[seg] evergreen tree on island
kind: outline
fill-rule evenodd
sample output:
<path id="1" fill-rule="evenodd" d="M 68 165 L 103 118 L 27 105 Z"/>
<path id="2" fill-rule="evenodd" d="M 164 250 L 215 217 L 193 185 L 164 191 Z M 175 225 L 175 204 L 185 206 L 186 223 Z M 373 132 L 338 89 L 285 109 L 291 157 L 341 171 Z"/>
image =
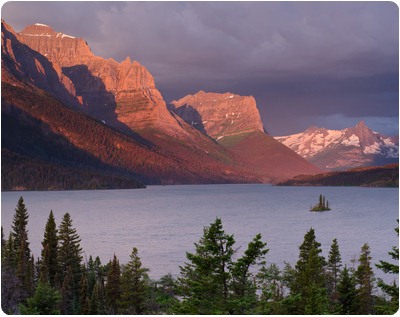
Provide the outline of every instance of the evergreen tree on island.
<path id="1" fill-rule="evenodd" d="M 319 202 L 311 208 L 310 212 L 311 211 L 327 211 L 332 210 L 329 207 L 329 201 L 324 199 L 326 197 L 321 194 L 319 197 Z"/>

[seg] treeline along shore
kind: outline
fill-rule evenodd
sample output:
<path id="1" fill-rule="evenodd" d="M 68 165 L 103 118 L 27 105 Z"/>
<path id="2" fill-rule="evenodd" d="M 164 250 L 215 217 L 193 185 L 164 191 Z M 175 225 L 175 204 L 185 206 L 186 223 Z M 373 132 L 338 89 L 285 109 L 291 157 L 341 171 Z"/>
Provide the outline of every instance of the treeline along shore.
<path id="1" fill-rule="evenodd" d="M 116 255 L 107 263 L 102 264 L 98 256 L 83 261 L 83 251 L 80 244 L 81 240 L 69 213 L 65 214 L 57 227 L 52 210 L 45 225 L 40 255 L 33 255 L 30 251 L 27 226 L 29 218 L 28 210 L 21 196 L 16 206 L 9 236 L 5 238 L 2 227 L 1 267 L 2 271 L 1 302 L 3 312 L 10 314 L 61 314 L 65 315 L 136 314 L 340 314 L 394 314 L 399 308 L 399 289 L 395 281 L 389 284 L 375 277 L 374 270 L 378 269 L 387 274 L 398 274 L 399 249 L 396 245 L 388 252 L 394 263 L 383 261 L 373 263 L 368 242 L 361 246 L 358 260 L 343 264 L 337 239 L 333 239 L 327 259 L 322 256 L 321 244 L 316 240 L 315 231 L 312 227 L 305 233 L 304 240 L 300 246 L 298 260 L 294 266 L 287 263 L 282 270 L 275 264 L 267 264 L 269 250 L 261 235 L 257 233 L 240 255 L 233 234 L 226 233 L 220 218 L 205 227 L 193 253 L 186 252 L 187 261 L 181 265 L 179 276 L 166 275 L 157 280 L 150 279 L 148 275 L 149 270 L 142 265 L 138 249 L 133 245 L 128 263 L 120 264 Z M 394 232 L 398 232 L 398 221 Z"/>

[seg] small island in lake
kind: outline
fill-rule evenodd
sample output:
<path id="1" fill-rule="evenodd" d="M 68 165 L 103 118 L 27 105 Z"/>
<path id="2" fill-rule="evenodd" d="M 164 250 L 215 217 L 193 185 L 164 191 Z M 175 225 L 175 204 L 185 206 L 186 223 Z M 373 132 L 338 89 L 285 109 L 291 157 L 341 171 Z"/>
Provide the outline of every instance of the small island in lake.
<path id="1" fill-rule="evenodd" d="M 319 202 L 315 205 L 311 209 L 310 211 L 314 211 L 316 212 L 323 211 L 327 211 L 332 210 L 329 207 L 329 203 L 327 199 L 325 202 L 325 196 L 324 196 L 321 194 L 319 198 Z"/>

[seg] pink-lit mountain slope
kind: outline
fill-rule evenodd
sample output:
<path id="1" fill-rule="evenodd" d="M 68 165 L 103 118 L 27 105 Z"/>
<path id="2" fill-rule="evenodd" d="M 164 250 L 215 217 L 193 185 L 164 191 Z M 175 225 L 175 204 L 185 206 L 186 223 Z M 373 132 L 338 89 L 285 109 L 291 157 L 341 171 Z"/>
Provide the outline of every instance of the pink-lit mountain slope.
<path id="1" fill-rule="evenodd" d="M 264 182 L 275 182 L 281 179 L 288 178 L 301 174 L 314 174 L 321 171 L 320 170 L 290 149 L 281 144 L 265 132 L 255 100 L 252 96 L 241 96 L 231 93 L 218 94 L 200 91 L 194 95 L 189 95 L 171 103 L 171 108 L 188 123 L 206 134 L 241 158 L 246 166 L 262 178 Z"/>
<path id="2" fill-rule="evenodd" d="M 74 80 L 65 80 L 73 85 L 68 89 L 58 64 L 50 61 L 46 57 L 20 41 L 20 37 L 2 20 L 2 189 L 66 189 L 136 187 L 136 178 L 148 184 L 259 182 L 258 178 L 253 175 L 235 160 L 233 154 L 181 120 L 168 111 L 165 111 L 179 127 L 179 134 L 185 136 L 184 140 L 175 138 L 164 129 L 150 123 L 146 128 L 152 140 L 147 140 L 141 130 L 135 131 L 131 134 L 110 126 L 90 115 L 78 100 Z M 129 106 L 134 108 L 144 104 L 132 102 Z M 146 101 L 146 106 L 153 101 Z M 96 107 L 95 102 L 91 106 Z"/>

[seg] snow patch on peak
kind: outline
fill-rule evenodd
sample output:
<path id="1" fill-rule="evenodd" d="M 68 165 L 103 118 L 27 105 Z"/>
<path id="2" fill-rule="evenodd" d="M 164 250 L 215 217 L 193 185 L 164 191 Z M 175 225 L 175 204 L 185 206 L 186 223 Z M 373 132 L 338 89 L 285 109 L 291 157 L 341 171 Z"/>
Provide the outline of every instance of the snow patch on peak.
<path id="1" fill-rule="evenodd" d="M 381 149 L 380 145 L 376 142 L 370 145 L 365 147 L 363 151 L 366 154 L 375 154 L 380 153 L 380 149 Z"/>
<path id="2" fill-rule="evenodd" d="M 353 134 L 351 136 L 346 139 L 345 138 L 342 142 L 343 145 L 348 146 L 354 146 L 359 147 L 360 145 L 360 141 L 359 137 Z"/>
<path id="3" fill-rule="evenodd" d="M 40 23 L 36 23 L 33 25 L 37 26 L 50 27 L 48 25 Z"/>
<path id="4" fill-rule="evenodd" d="M 75 37 L 65 34 L 61 33 L 57 33 L 56 37 L 58 37 L 65 38 L 63 37 L 71 38 L 75 38 Z"/>

